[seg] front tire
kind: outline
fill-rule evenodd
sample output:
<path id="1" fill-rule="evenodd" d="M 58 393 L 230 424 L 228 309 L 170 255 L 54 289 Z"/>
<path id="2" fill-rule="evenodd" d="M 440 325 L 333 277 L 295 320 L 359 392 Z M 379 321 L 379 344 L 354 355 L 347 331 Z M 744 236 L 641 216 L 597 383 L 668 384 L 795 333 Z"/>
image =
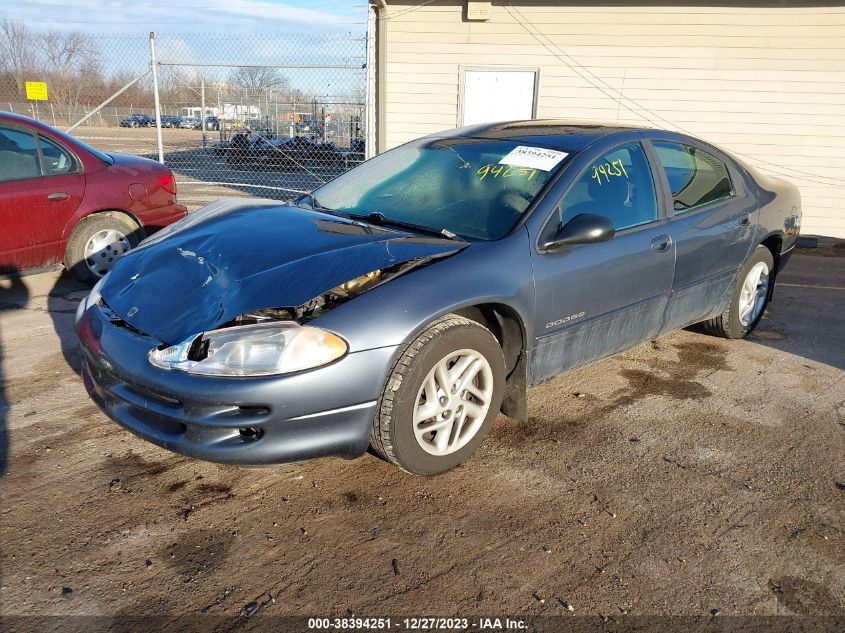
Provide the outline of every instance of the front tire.
<path id="1" fill-rule="evenodd" d="M 730 301 L 723 313 L 702 323 L 705 330 L 710 334 L 730 339 L 743 338 L 752 332 L 761 320 L 772 294 L 774 279 L 774 261 L 771 251 L 763 245 L 759 245 L 747 260 L 737 276 Z"/>
<path id="2" fill-rule="evenodd" d="M 400 357 L 387 381 L 371 431 L 371 447 L 379 456 L 413 474 L 430 475 L 445 471 L 466 460 L 481 443 L 495 420 L 502 402 L 504 383 L 504 357 L 499 343 L 490 331 L 474 321 L 455 315 L 447 315 L 433 322 L 410 343 Z"/>

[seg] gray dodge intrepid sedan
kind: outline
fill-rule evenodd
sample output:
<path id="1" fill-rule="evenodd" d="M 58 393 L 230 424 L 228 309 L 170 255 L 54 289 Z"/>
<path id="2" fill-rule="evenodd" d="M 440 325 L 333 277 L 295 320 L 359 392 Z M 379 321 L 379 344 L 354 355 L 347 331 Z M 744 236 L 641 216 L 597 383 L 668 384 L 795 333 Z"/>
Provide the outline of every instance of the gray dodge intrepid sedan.
<path id="1" fill-rule="evenodd" d="M 169 450 L 213 461 L 257 466 L 336 454 L 353 459 L 370 449 L 408 472 L 431 475 L 461 463 L 480 445 L 499 412 L 515 418 L 527 417 L 526 389 L 569 370 L 697 322 L 714 335 L 739 339 L 755 328 L 772 296 L 775 280 L 795 244 L 801 218 L 799 193 L 792 184 L 761 174 L 717 148 L 689 136 L 656 130 L 536 120 L 467 127 L 422 138 L 377 156 L 288 205 L 268 200 L 221 199 L 153 236 L 122 258 L 81 304 L 75 317 L 86 390 L 106 413 L 131 432 Z"/>

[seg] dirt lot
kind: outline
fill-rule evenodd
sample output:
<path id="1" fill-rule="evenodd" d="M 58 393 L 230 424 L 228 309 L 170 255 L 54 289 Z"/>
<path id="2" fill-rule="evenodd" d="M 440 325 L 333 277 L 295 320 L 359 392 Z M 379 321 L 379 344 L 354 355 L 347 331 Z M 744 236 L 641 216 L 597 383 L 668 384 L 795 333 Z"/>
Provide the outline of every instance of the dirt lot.
<path id="1" fill-rule="evenodd" d="M 0 614 L 143 616 L 162 613 L 175 627 L 187 627 L 198 614 L 248 617 L 253 614 L 500 614 L 576 616 L 586 614 L 845 614 L 845 257 L 810 257 L 795 256 L 759 333 L 749 340 L 728 342 L 685 330 L 550 382 L 530 392 L 531 421 L 519 424 L 502 417 L 478 454 L 462 467 L 436 478 L 416 478 L 368 456 L 355 461 L 330 459 L 257 470 L 220 466 L 175 456 L 135 438 L 110 421 L 88 400 L 78 375 L 71 329 L 74 309 L 84 291 L 58 273 L 30 276 L 21 284 L 0 283 L 0 424 L 8 427 L 8 470 L 0 482 Z"/>

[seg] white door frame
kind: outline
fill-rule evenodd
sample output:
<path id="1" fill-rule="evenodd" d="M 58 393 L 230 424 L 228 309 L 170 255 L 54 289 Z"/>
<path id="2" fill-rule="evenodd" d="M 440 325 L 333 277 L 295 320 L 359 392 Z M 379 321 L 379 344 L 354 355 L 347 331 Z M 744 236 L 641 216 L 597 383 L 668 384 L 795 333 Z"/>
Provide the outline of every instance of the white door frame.
<path id="1" fill-rule="evenodd" d="M 458 100 L 457 127 L 463 126 L 466 71 L 478 71 L 483 72 L 487 71 L 500 72 L 534 72 L 534 88 L 532 102 L 532 119 L 537 118 L 537 111 L 539 87 L 540 67 L 514 66 L 472 66 L 459 65 L 459 89 Z"/>

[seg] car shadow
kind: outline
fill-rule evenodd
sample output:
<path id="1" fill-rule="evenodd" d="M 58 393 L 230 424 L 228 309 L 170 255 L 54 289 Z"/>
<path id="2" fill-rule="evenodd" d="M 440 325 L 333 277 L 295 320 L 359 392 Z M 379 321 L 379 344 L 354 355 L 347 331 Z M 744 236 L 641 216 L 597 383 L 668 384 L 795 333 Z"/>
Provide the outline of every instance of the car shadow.
<path id="1" fill-rule="evenodd" d="M 75 313 L 80 301 L 90 292 L 90 286 L 79 281 L 66 271 L 62 271 L 49 293 L 47 297 L 47 306 L 53 325 L 54 330 L 59 340 L 62 354 L 67 364 L 75 373 L 79 374 L 81 369 L 79 353 L 74 330 Z"/>
<path id="2" fill-rule="evenodd" d="M 826 256 L 807 249 L 794 254 L 777 279 L 773 299 L 756 330 L 748 337 L 750 341 L 838 368 L 845 369 L 845 344 L 842 339 L 842 333 L 845 329 L 845 312 L 841 309 L 845 298 L 845 256 Z"/>
<path id="3" fill-rule="evenodd" d="M 23 308 L 27 304 L 29 297 L 29 291 L 17 271 L 3 272 L 0 276 L 0 310 L 11 310 Z M 10 449 L 10 443 L 8 425 L 9 410 L 11 405 L 6 393 L 6 381 L 4 369 L 4 352 L 2 344 L 0 344 L 0 478 L 7 472 Z"/>
<path id="4" fill-rule="evenodd" d="M 845 347 L 841 334 L 845 329 L 845 313 L 841 308 L 845 295 L 845 255 L 833 256 L 815 253 L 809 250 L 797 251 L 777 277 L 773 298 L 756 328 L 745 340 L 840 369 L 845 369 Z M 693 325 L 686 329 L 707 336 L 706 330 L 700 325 Z"/>

